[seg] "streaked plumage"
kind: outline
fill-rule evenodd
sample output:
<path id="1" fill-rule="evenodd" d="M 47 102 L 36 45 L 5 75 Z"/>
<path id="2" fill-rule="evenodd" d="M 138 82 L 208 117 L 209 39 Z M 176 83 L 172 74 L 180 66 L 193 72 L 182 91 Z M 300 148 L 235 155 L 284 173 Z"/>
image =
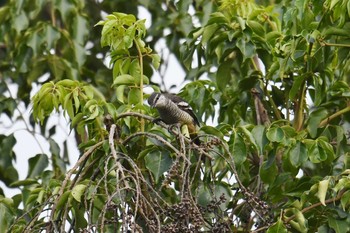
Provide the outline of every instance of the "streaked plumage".
<path id="1" fill-rule="evenodd" d="M 200 125 L 198 120 L 191 107 L 187 102 L 180 97 L 172 94 L 164 93 L 152 93 L 148 100 L 151 107 L 155 107 L 159 113 L 161 120 L 167 124 L 175 124 L 179 123 L 182 125 L 186 124 L 188 127 L 190 135 L 195 134 L 196 130 L 196 126 Z"/>

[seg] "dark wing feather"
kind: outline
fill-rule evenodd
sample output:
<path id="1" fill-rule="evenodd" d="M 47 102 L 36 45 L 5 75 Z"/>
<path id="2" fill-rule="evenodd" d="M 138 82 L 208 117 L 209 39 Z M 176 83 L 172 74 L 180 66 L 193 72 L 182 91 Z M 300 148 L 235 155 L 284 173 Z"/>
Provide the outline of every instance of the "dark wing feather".
<path id="1" fill-rule="evenodd" d="M 178 96 L 173 94 L 164 93 L 164 95 L 170 99 L 175 103 L 176 103 L 178 107 L 182 110 L 186 112 L 193 118 L 196 125 L 200 126 L 200 125 L 199 121 L 197 117 L 194 113 L 191 107 L 185 100 Z"/>

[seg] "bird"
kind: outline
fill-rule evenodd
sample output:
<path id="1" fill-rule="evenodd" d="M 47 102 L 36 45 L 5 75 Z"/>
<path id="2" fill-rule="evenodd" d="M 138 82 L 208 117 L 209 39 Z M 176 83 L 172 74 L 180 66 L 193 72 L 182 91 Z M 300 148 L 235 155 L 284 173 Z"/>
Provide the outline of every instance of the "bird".
<path id="1" fill-rule="evenodd" d="M 197 136 L 197 129 L 200 125 L 199 121 L 197 117 L 194 113 L 190 105 L 184 100 L 180 97 L 174 94 L 165 93 L 161 93 L 153 92 L 148 99 L 148 102 L 151 107 L 156 108 L 159 114 L 160 118 L 155 120 L 160 120 L 169 125 L 174 125 L 179 124 L 180 126 L 187 125 L 190 136 L 193 141 L 199 146 L 200 142 Z"/>

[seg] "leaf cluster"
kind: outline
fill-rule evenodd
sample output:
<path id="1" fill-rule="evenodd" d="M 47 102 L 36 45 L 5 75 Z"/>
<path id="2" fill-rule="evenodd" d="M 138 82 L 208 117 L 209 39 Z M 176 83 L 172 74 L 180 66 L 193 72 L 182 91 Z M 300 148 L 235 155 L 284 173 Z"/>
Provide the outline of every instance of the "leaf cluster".
<path id="1" fill-rule="evenodd" d="M 12 117 L 20 100 L 29 105 L 29 95 L 33 84 L 44 84 L 32 98 L 34 119 L 41 122 L 41 128 L 45 135 L 47 119 L 55 111 L 65 111 L 72 130 L 77 133 L 81 155 L 72 168 L 67 169 L 67 155 L 52 138 L 55 129 L 48 129 L 47 139 L 50 144 L 50 156 L 39 154 L 30 159 L 27 178 L 19 181 L 12 163 L 15 157 L 13 150 L 16 140 L 12 135 L 0 137 L 0 148 L 7 152 L 1 158 L 0 178 L 8 185 L 21 188 L 21 193 L 11 198 L 0 196 L 1 218 L 5 228 L 15 232 L 68 231 L 109 232 L 130 230 L 141 232 L 196 232 L 200 231 L 223 232 L 349 232 L 349 116 L 349 29 L 350 3 L 345 0 L 329 0 L 322 2 L 314 0 L 280 1 L 239 1 L 235 0 L 199 1 L 182 0 L 177 2 L 141 1 L 151 14 L 152 23 L 146 34 L 145 21 L 135 19 L 137 4 L 125 1 L 87 5 L 83 1 L 57 1 L 34 1 L 33 5 L 11 1 L 0 10 L 1 32 L 5 35 L 0 41 L 5 46 L 5 55 L 8 60 L 1 61 L 2 75 L 9 81 L 0 84 L 2 109 L 7 116 Z M 203 125 L 198 134 L 203 145 L 197 146 L 175 129 L 160 122 L 154 124 L 154 111 L 144 104 L 146 97 L 143 86 L 150 84 L 153 70 L 163 66 L 164 59 L 151 51 L 160 40 L 165 40 L 167 48 L 174 54 L 186 71 L 186 81 L 190 81 L 179 94 L 189 102 L 203 121 L 214 120 L 214 126 Z M 93 27 L 99 20 L 94 5 L 100 12 L 106 9 L 125 9 L 125 13 L 115 12 L 96 24 L 102 27 L 102 37 L 97 31 L 101 27 Z M 17 83 L 19 88 L 18 98 L 6 95 L 10 83 Z M 102 63 L 108 53 L 114 69 L 110 70 Z M 153 89 L 158 91 L 160 87 L 153 85 Z"/>

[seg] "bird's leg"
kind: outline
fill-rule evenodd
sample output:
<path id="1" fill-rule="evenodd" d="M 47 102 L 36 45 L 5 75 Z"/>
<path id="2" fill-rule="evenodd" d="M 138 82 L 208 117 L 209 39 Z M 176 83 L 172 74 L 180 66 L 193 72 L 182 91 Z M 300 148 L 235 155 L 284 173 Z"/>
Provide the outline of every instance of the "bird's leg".
<path id="1" fill-rule="evenodd" d="M 181 123 L 174 123 L 176 124 L 169 125 L 168 130 L 169 133 L 173 132 L 174 128 L 176 128 L 178 133 L 181 133 L 180 126 L 181 128 Z"/>
<path id="2" fill-rule="evenodd" d="M 160 118 L 155 118 L 152 122 L 156 124 L 160 124 L 158 123 L 161 122 L 166 123 Z"/>

